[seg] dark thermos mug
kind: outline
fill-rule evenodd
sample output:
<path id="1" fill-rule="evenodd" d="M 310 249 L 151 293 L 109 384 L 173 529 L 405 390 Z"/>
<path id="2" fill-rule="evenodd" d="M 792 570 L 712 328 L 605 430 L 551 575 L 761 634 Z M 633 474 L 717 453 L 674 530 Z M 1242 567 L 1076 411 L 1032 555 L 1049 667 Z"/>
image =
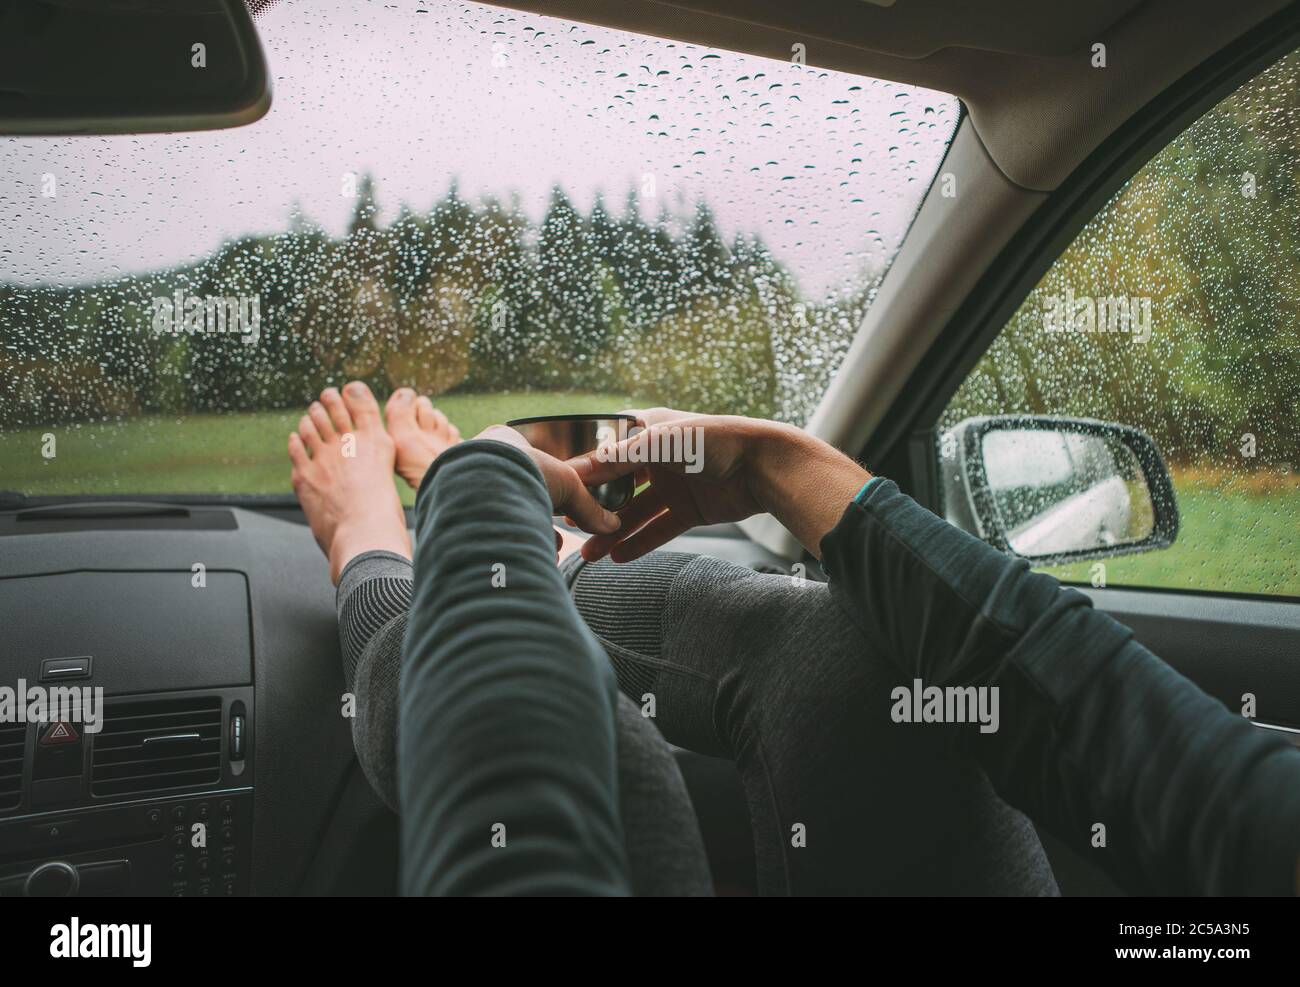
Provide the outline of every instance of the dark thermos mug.
<path id="1" fill-rule="evenodd" d="M 620 414 L 573 414 L 532 417 L 510 420 L 506 424 L 517 431 L 535 448 L 561 460 L 565 460 L 594 451 L 602 444 L 610 444 L 631 434 L 642 425 L 635 416 Z M 607 510 L 618 511 L 629 503 L 635 491 L 635 475 L 629 474 L 604 484 L 589 487 L 596 501 Z"/>

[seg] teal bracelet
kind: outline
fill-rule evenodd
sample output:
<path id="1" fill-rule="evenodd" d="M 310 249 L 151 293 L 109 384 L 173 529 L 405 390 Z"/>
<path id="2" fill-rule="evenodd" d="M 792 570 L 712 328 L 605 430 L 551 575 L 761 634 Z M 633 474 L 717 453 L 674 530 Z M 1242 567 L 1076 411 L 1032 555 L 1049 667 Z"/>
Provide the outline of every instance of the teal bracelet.
<path id="1" fill-rule="evenodd" d="M 872 476 L 863 486 L 856 496 L 853 498 L 853 502 L 861 503 L 863 498 L 875 483 L 884 478 L 877 476 Z"/>

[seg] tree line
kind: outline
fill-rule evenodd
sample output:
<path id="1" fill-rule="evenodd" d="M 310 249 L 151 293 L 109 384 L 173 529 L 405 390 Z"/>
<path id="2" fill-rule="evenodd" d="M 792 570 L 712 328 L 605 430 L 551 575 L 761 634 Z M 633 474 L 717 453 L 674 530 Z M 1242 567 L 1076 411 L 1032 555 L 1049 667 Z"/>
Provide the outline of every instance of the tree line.
<path id="1" fill-rule="evenodd" d="M 453 187 L 425 214 L 402 206 L 393 222 L 382 227 L 374 179 L 364 176 L 345 236 L 331 237 L 296 208 L 284 233 L 235 239 L 196 265 L 76 287 L 0 287 L 0 380 L 0 420 L 11 427 L 159 413 L 228 412 L 300 407 L 328 384 L 359 377 L 382 394 L 406 385 L 435 396 L 452 391 L 595 391 L 686 407 L 802 420 L 822 393 L 859 323 L 878 277 L 867 275 L 856 291 L 805 302 L 794 279 L 756 235 L 738 235 L 726 243 L 707 204 L 699 202 L 689 216 L 643 220 L 633 193 L 618 217 L 598 198 L 584 215 L 558 187 L 537 223 L 495 198 L 471 204 Z M 230 334 L 152 331 L 155 298 L 257 297 L 261 324 L 253 346 Z"/>

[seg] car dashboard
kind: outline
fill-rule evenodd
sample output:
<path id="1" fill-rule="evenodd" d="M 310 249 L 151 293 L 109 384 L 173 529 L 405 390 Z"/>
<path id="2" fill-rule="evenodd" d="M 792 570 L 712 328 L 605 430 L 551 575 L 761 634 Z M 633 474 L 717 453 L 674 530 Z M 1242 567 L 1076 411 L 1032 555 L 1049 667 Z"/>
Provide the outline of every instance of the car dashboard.
<path id="1" fill-rule="evenodd" d="M 98 722 L 7 722 L 0 725 L 0 896 L 390 894 L 397 888 L 397 821 L 372 792 L 355 759 L 346 707 L 332 586 L 325 561 L 300 513 L 215 506 L 73 502 L 0 514 L 0 614 L 4 614 L 0 683 L 19 689 L 103 690 Z M 679 756 L 722 885 L 743 887 L 750 866 L 750 837 L 731 764 L 682 752 Z M 682 537 L 672 549 L 718 555 L 767 571 L 785 571 L 785 564 L 727 525 Z"/>

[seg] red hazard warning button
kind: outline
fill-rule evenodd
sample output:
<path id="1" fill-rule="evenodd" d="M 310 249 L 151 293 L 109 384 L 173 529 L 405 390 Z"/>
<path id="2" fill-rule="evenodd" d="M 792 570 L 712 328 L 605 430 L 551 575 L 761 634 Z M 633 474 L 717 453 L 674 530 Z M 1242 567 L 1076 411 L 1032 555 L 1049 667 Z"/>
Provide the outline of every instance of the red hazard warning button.
<path id="1" fill-rule="evenodd" d="M 68 721 L 58 721 L 48 727 L 38 742 L 43 745 L 52 745 L 74 743 L 79 739 L 79 735 L 73 726 Z"/>

